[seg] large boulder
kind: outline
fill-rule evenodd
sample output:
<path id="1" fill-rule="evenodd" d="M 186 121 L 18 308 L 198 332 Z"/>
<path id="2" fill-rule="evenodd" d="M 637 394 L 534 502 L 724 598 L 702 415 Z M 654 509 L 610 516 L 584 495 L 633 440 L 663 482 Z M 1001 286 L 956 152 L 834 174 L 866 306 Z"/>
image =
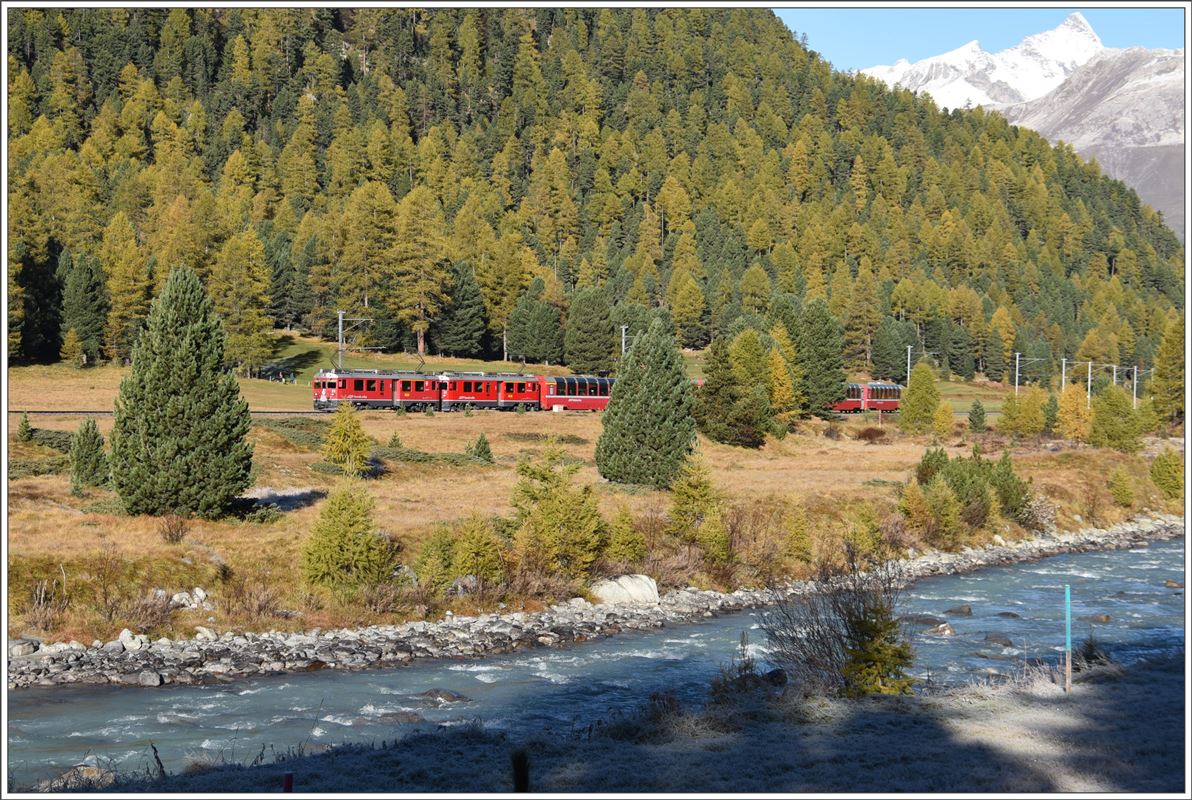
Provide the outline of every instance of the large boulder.
<path id="1" fill-rule="evenodd" d="M 10 641 L 8 645 L 8 653 L 10 658 L 31 655 L 39 650 L 40 644 L 37 640 L 21 638 Z"/>
<path id="2" fill-rule="evenodd" d="M 634 575 L 624 575 L 611 579 L 602 580 L 591 586 L 591 592 L 599 603 L 644 604 L 658 604 L 660 600 L 656 582 L 648 576 L 638 574 Z"/>

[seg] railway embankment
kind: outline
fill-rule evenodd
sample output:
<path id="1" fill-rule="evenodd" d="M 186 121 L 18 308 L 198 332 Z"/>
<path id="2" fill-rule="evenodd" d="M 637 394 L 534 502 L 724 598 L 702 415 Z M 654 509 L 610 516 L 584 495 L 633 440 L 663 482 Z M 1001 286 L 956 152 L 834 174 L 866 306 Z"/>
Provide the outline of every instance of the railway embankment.
<path id="1" fill-rule="evenodd" d="M 437 622 L 419 621 L 398 625 L 296 633 L 215 632 L 199 626 L 196 638 L 151 641 L 128 630 L 115 640 L 89 647 L 76 643 L 45 644 L 23 638 L 9 642 L 7 679 L 9 689 L 74 684 L 118 684 L 147 687 L 163 685 L 224 682 L 254 676 L 323 669 L 363 669 L 401 665 L 417 658 L 468 658 L 498 654 L 525 647 L 560 646 L 628 631 L 658 628 L 761 606 L 814 590 L 814 582 L 793 581 L 774 589 L 740 589 L 729 594 L 689 588 L 667 592 L 654 603 L 592 604 L 578 597 L 541 611 L 447 617 Z M 1182 536 L 1185 518 L 1156 513 L 1107 528 L 1089 528 L 1070 533 L 1048 532 L 1020 541 L 1000 542 L 951 554 L 935 551 L 917 554 L 905 562 L 908 578 L 953 574 L 1067 553 L 1144 546 L 1148 541 Z"/>

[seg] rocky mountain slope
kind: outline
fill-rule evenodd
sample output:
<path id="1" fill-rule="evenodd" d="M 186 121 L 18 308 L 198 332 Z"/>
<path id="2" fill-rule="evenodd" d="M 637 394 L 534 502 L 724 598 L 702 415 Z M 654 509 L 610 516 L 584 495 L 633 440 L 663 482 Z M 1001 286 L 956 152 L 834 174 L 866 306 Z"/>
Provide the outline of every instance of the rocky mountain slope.
<path id="1" fill-rule="evenodd" d="M 1083 157 L 1098 160 L 1104 171 L 1134 187 L 1143 200 L 1162 212 L 1168 225 L 1184 240 L 1184 133 L 1185 121 L 1184 50 L 1106 49 L 1072 73 L 1066 81 L 1050 93 L 1032 101 L 996 108 L 1012 122 L 1037 131 L 1052 141 L 1068 141 Z"/>
<path id="2" fill-rule="evenodd" d="M 942 108 L 982 106 L 999 112 L 1015 124 L 1034 129 L 1052 141 L 1067 141 L 1085 159 L 1096 159 L 1106 173 L 1132 186 L 1143 200 L 1160 212 L 1182 242 L 1184 238 L 1184 50 L 1107 49 L 1082 14 L 1072 13 L 1058 28 L 1028 37 L 1014 47 L 990 55 L 975 41 L 955 50 L 913 63 L 902 60 L 891 66 L 877 66 L 861 71 L 886 83 L 930 94 Z"/>

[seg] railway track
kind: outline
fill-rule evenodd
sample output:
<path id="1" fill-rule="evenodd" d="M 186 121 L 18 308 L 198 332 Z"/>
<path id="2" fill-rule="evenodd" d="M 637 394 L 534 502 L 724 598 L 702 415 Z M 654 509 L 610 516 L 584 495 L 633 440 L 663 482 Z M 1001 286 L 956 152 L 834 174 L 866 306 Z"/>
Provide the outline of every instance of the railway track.
<path id="1" fill-rule="evenodd" d="M 27 414 L 31 416 L 82 416 L 109 417 L 113 415 L 113 411 L 109 410 L 45 410 L 23 409 L 9 409 L 8 414 Z M 328 412 L 320 412 L 311 410 L 303 411 L 250 410 L 250 415 L 263 417 L 276 416 L 282 417 L 303 416 L 326 416 Z"/>

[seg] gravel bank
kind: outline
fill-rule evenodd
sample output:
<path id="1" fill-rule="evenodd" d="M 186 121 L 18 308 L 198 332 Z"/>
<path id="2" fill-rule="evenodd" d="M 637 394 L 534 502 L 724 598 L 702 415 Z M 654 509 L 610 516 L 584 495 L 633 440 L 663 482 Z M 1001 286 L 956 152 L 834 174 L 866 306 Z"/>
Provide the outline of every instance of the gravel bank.
<path id="1" fill-rule="evenodd" d="M 524 647 L 561 645 L 611 635 L 621 631 L 650 629 L 765 605 L 775 600 L 771 591 L 743 589 L 726 594 L 689 588 L 666 593 L 656 605 L 593 605 L 578 597 L 537 613 L 486 614 L 476 617 L 450 617 L 434 623 L 424 621 L 351 630 L 313 631 L 302 633 L 215 633 L 202 629 L 197 639 L 150 641 L 133 633 L 99 647 L 57 644 L 46 645 L 20 640 L 9 643 L 8 688 L 53 685 L 111 683 L 145 687 L 227 681 L 242 677 L 329 668 L 362 669 L 403 664 L 417 658 L 462 658 L 502 653 Z M 906 562 L 911 577 L 961 573 L 985 567 L 1030 560 L 1065 553 L 1138 546 L 1148 541 L 1184 535 L 1184 518 L 1156 514 L 1106 529 L 1087 529 L 1072 533 L 1045 533 L 1033 539 L 949 553 L 929 552 Z M 807 582 L 791 582 L 781 590 L 787 597 L 810 590 Z"/>

